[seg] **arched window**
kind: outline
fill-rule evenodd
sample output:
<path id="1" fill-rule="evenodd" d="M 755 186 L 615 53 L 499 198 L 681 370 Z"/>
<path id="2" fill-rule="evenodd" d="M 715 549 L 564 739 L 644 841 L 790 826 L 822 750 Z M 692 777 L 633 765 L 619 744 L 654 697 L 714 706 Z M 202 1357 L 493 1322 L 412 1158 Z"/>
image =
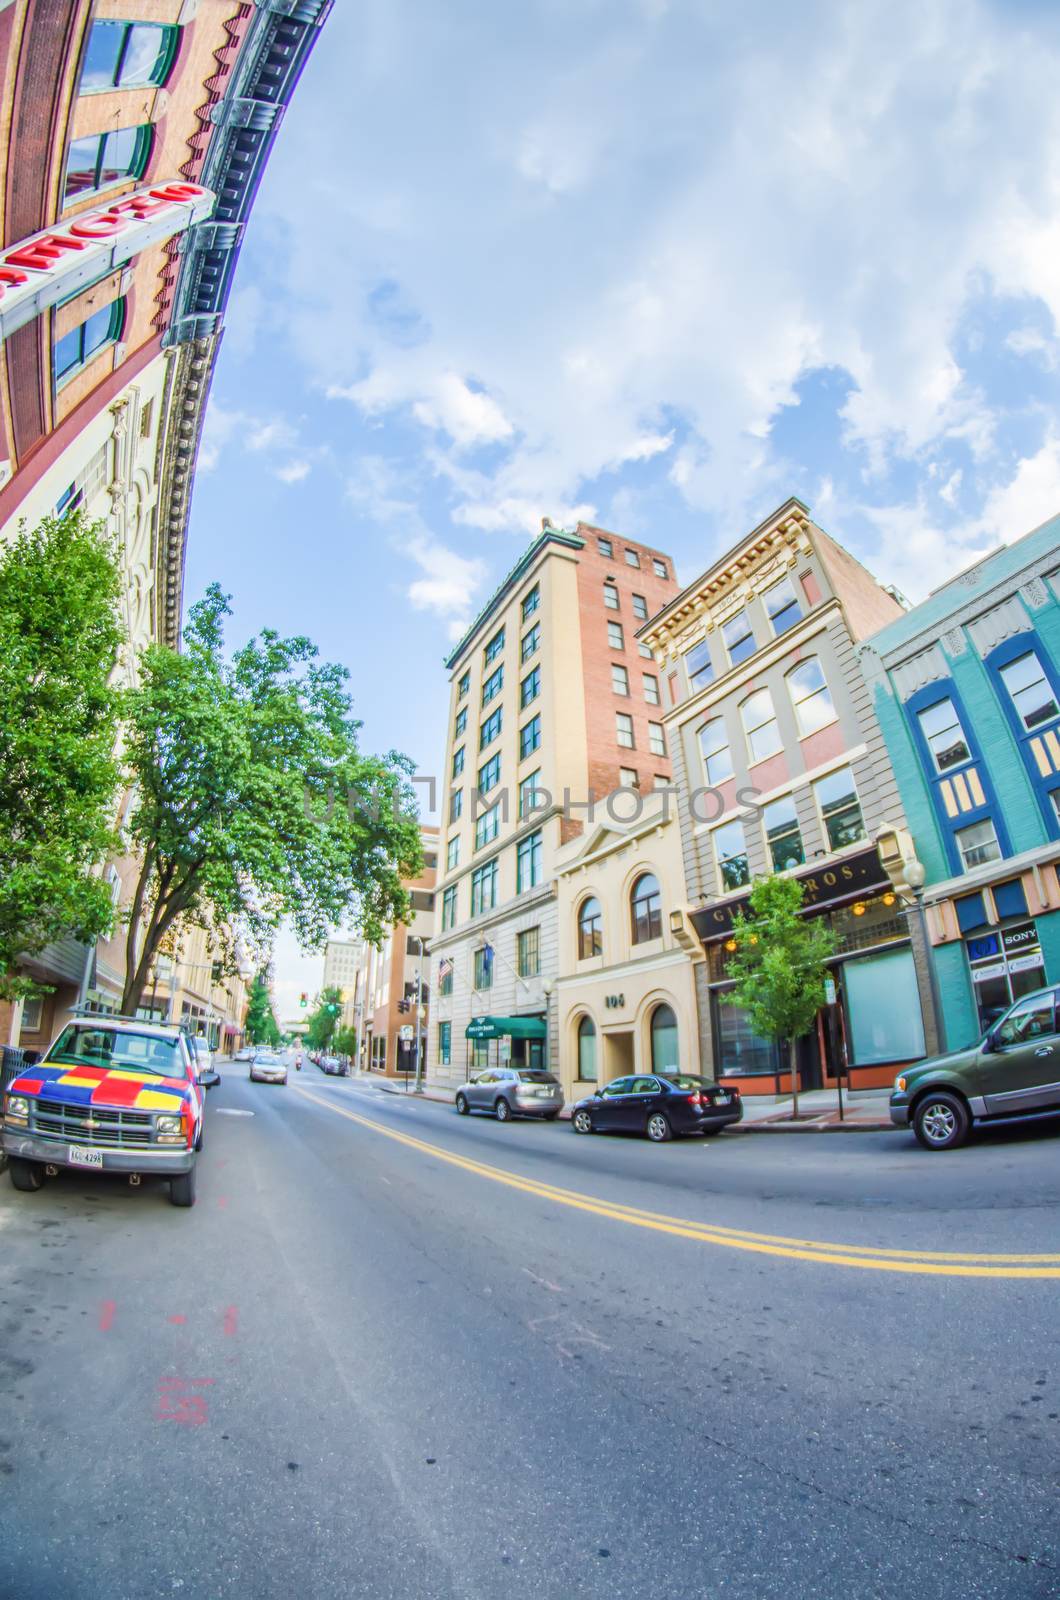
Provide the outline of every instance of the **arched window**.
<path id="1" fill-rule="evenodd" d="M 708 784 L 715 785 L 733 776 L 734 770 L 732 755 L 724 718 L 716 717 L 703 725 L 699 731 L 699 743 Z"/>
<path id="2" fill-rule="evenodd" d="M 818 657 L 811 657 L 787 674 L 787 679 L 792 702 L 801 736 L 805 737 L 837 719 L 834 706 Z"/>
<path id="3" fill-rule="evenodd" d="M 578 1077 L 580 1081 L 597 1081 L 596 1049 L 596 1028 L 592 1018 L 586 1015 L 580 1021 L 578 1027 Z"/>
<path id="4" fill-rule="evenodd" d="M 578 916 L 578 959 L 586 959 L 602 954 L 602 915 L 600 903 L 595 897 L 588 897 L 581 905 Z"/>
<path id="5" fill-rule="evenodd" d="M 637 944 L 662 936 L 661 910 L 661 893 L 657 879 L 653 874 L 645 873 L 640 876 L 633 885 L 631 899 L 632 943 Z"/>
<path id="6" fill-rule="evenodd" d="M 654 1072 L 664 1073 L 676 1071 L 679 1067 L 678 1050 L 678 1029 L 676 1016 L 672 1008 L 666 1003 L 656 1006 L 651 1019 L 651 1065 Z"/>

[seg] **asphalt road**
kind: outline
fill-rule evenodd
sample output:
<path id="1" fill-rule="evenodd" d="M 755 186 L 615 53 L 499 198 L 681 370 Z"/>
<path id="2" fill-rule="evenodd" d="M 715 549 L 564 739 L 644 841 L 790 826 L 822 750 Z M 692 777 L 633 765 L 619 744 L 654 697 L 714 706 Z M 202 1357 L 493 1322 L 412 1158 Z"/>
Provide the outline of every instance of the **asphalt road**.
<path id="1" fill-rule="evenodd" d="M 321 1075 L 309 1065 L 285 1088 L 249 1084 L 239 1067 L 212 1093 L 196 1208 L 171 1208 L 162 1187 L 65 1174 L 28 1196 L 0 1181 L 0 1594 L 22 1597 L 285 1597 L 668 1597 L 1046 1597 L 1060 1591 L 1057 1501 L 1060 1128 L 999 1133 L 945 1157 L 924 1154 L 903 1134 L 744 1136 L 656 1147 L 625 1138 L 576 1139 L 567 1125 L 497 1124 Z"/>

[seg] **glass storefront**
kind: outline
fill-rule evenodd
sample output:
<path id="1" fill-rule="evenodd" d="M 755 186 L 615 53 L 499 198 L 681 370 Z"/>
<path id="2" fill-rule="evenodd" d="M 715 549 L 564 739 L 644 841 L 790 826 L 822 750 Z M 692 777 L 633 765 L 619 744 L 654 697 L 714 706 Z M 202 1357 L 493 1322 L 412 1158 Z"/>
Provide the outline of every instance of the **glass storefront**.
<path id="1" fill-rule="evenodd" d="M 917 978 L 911 949 L 905 947 L 847 960 L 840 969 L 845 996 L 851 1066 L 864 1066 L 920 1059 L 925 1055 L 925 1042 Z"/>
<path id="2" fill-rule="evenodd" d="M 1004 928 L 993 928 L 966 939 L 965 943 L 980 1026 L 984 1032 L 1016 1000 L 1045 984 L 1044 962 L 1035 921 L 1029 920 Z"/>

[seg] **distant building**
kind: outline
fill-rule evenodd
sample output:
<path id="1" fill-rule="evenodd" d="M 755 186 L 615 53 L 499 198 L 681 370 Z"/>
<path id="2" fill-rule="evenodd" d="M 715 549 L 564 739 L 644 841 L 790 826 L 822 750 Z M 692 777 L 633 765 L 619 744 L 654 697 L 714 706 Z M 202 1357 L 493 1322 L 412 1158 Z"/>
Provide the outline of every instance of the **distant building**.
<path id="1" fill-rule="evenodd" d="M 336 987 L 343 991 L 352 988 L 360 963 L 364 947 L 363 940 L 359 939 L 329 940 L 325 948 L 324 967 L 322 984 L 324 988 Z"/>
<path id="2" fill-rule="evenodd" d="M 416 1072 L 416 1043 L 418 1035 L 425 1065 L 430 1013 L 430 952 L 435 923 L 435 884 L 437 875 L 439 834 L 436 826 L 424 824 L 420 829 L 424 866 L 420 876 L 403 881 L 413 907 L 410 922 L 389 929 L 379 949 L 361 942 L 353 978 L 344 984 L 344 1024 L 355 1027 L 359 1045 L 357 1068 L 401 1078 Z"/>

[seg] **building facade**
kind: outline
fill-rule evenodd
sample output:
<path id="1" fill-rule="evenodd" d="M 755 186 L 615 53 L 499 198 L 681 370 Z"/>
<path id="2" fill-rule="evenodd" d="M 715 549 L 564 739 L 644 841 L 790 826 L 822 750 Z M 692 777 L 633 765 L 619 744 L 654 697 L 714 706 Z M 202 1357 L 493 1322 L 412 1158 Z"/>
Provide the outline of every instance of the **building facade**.
<path id="1" fill-rule="evenodd" d="M 878 1086 L 934 1045 L 930 972 L 916 917 L 897 890 L 876 845 L 877 833 L 900 834 L 906 822 L 855 651 L 856 642 L 905 614 L 902 603 L 811 520 L 805 506 L 792 498 L 658 613 L 638 636 L 651 645 L 665 680 L 669 704 L 666 717 L 678 793 L 687 902 L 674 919 L 700 940 L 705 957 L 695 968 L 701 1070 L 734 1083 L 745 1093 L 788 1093 L 791 1079 L 776 1042 L 754 1036 L 745 1013 L 726 999 L 732 986 L 727 974 L 733 917 L 745 907 L 753 878 L 778 871 L 801 881 L 810 916 L 826 916 L 836 938 L 835 1004 L 821 1010 L 814 1033 L 799 1042 L 798 1069 L 802 1088 L 832 1085 L 844 1069 L 853 1087 Z"/>
<path id="2" fill-rule="evenodd" d="M 418 1046 L 426 1070 L 426 1043 L 431 1019 L 430 954 L 435 925 L 439 829 L 426 823 L 420 828 L 424 867 L 415 879 L 403 880 L 412 906 L 410 921 L 390 928 L 379 948 L 358 941 L 358 957 L 353 976 L 343 984 L 344 1022 L 356 1029 L 358 1044 L 355 1064 L 358 1070 L 372 1071 L 391 1078 L 405 1078 L 416 1073 Z"/>
<path id="3" fill-rule="evenodd" d="M 1060 528 L 1059 516 L 956 577 L 862 645 L 859 657 L 873 700 L 882 746 L 898 782 L 917 858 L 925 872 L 924 898 L 944 1019 L 945 1046 L 956 1049 L 974 1042 L 1010 1003 L 1046 983 L 1060 982 Z"/>
<path id="4" fill-rule="evenodd" d="M 605 813 L 608 797 L 625 786 L 644 792 L 671 779 L 658 672 L 647 648 L 638 645 L 634 631 L 677 591 L 671 558 L 662 552 L 583 523 L 570 533 L 546 521 L 541 534 L 513 568 L 449 658 L 450 702 L 443 774 L 438 926 L 434 937 L 431 987 L 436 1009 L 428 1049 L 429 1075 L 433 1083 L 454 1086 L 473 1068 L 513 1060 L 558 1068 L 560 1047 L 552 998 L 559 973 L 556 863 L 559 850 Z"/>

